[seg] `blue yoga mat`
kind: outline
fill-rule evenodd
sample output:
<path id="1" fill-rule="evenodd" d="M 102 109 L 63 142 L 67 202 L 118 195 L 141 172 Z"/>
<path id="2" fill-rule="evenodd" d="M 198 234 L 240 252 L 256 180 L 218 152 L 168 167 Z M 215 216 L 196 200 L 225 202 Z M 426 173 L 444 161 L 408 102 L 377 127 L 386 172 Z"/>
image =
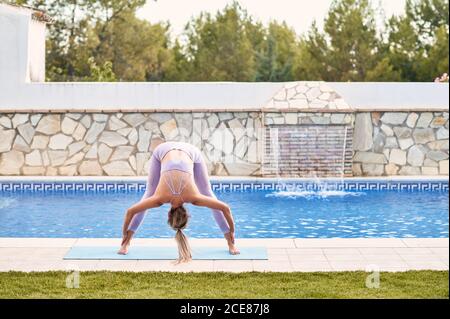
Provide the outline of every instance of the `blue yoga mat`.
<path id="1" fill-rule="evenodd" d="M 121 255 L 117 254 L 118 247 L 107 246 L 99 247 L 77 246 L 79 247 L 72 247 L 63 259 L 74 260 L 74 259 L 83 260 L 133 260 L 174 260 L 178 258 L 178 251 L 176 247 L 132 247 L 127 255 Z M 266 247 L 247 247 L 239 248 L 241 253 L 238 255 L 231 255 L 226 248 L 208 247 L 192 247 L 192 255 L 193 259 L 200 260 L 263 260 L 268 259 Z"/>

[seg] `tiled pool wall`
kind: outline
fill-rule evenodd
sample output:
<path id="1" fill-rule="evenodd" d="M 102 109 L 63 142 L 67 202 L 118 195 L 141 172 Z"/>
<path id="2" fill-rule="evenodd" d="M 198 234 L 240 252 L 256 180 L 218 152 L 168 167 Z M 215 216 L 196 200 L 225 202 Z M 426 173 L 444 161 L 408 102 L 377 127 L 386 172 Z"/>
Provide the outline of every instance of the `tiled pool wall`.
<path id="1" fill-rule="evenodd" d="M 264 178 L 236 178 L 230 179 L 224 178 L 218 179 L 214 177 L 211 181 L 212 189 L 217 192 L 275 191 L 311 191 L 330 190 L 353 191 L 389 191 L 428 192 L 426 191 L 448 192 L 448 179 L 440 178 L 421 179 L 397 178 L 358 178 L 336 179 L 325 179 L 318 183 L 317 180 L 309 179 L 286 179 Z M 136 178 L 132 179 L 126 178 L 121 180 L 117 179 L 98 180 L 90 178 L 86 179 L 81 177 L 69 179 L 50 180 L 42 179 L 40 180 L 23 178 L 17 179 L 10 179 L 3 177 L 0 181 L 0 192 L 9 193 L 25 192 L 42 193 L 60 192 L 75 193 L 87 193 L 96 192 L 100 193 L 121 192 L 144 192 L 146 187 L 146 182 L 144 178 Z"/>
<path id="2" fill-rule="evenodd" d="M 147 164 L 152 151 L 160 142 L 173 140 L 189 142 L 201 148 L 207 162 L 210 174 L 220 176 L 281 176 L 304 177 L 314 173 L 318 176 L 386 176 L 409 175 L 448 175 L 449 145 L 448 128 L 448 111 L 436 112 L 390 112 L 352 112 L 347 109 L 317 112 L 300 112 L 286 109 L 277 111 L 199 112 L 114 112 L 0 113 L 0 175 L 91 176 L 141 176 L 147 174 Z M 270 146 L 273 141 L 267 139 L 269 130 L 294 132 L 288 138 L 280 139 L 278 148 L 283 153 L 288 154 L 289 158 L 281 157 L 274 172 Z M 333 130 L 325 140 L 319 139 Z"/>

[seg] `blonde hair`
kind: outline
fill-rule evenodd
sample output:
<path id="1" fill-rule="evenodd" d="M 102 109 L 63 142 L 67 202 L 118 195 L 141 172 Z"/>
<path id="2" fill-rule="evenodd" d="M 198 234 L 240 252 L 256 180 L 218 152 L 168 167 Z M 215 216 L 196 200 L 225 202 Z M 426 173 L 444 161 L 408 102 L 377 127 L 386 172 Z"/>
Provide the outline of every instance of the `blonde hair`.
<path id="1" fill-rule="evenodd" d="M 179 256 L 177 263 L 186 262 L 192 260 L 191 249 L 187 238 L 183 231 L 183 230 L 187 225 L 188 220 L 189 216 L 186 209 L 182 206 L 180 206 L 175 208 L 171 208 L 168 215 L 168 224 L 176 231 L 175 238 L 178 246 Z"/>

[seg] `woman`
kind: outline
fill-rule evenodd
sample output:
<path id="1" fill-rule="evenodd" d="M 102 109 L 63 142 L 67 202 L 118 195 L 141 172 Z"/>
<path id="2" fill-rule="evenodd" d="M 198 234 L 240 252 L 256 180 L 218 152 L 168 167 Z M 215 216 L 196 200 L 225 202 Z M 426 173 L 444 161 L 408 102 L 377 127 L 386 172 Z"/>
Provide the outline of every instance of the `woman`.
<path id="1" fill-rule="evenodd" d="M 189 215 L 183 204 L 190 203 L 194 205 L 207 207 L 212 209 L 213 215 L 226 240 L 231 254 L 240 254 L 234 243 L 234 220 L 229 206 L 225 203 L 216 199 L 210 184 L 206 164 L 199 149 L 190 144 L 182 142 L 165 142 L 156 147 L 150 160 L 149 174 L 145 193 L 140 201 L 128 209 L 126 213 L 123 228 L 123 238 L 119 254 L 127 254 L 130 242 L 143 220 L 147 209 L 158 207 L 166 203 L 170 203 L 171 207 L 168 213 L 168 223 L 176 232 L 175 238 L 179 248 L 179 262 L 191 261 L 191 251 L 187 239 L 182 230 L 186 227 Z"/>

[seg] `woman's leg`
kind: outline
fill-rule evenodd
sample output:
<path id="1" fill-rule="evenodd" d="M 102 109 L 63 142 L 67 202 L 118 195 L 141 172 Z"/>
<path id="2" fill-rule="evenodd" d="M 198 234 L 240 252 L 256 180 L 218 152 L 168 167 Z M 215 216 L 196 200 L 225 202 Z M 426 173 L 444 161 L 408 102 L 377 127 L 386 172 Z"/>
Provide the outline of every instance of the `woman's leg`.
<path id="1" fill-rule="evenodd" d="M 146 186 L 146 190 L 141 200 L 151 197 L 154 194 L 160 179 L 161 164 L 159 160 L 153 154 L 150 161 L 148 177 Z M 128 230 L 134 233 L 138 230 L 144 219 L 146 211 L 142 211 L 133 216 L 133 217 L 128 228 Z"/>
<path id="2" fill-rule="evenodd" d="M 216 197 L 212 190 L 208 175 L 206 163 L 205 163 L 203 158 L 200 155 L 201 159 L 199 161 L 194 163 L 194 179 L 198 189 L 201 194 L 207 196 L 216 198 Z M 231 254 L 240 254 L 239 250 L 235 246 L 235 244 L 231 233 L 230 232 L 230 228 L 222 212 L 223 211 L 212 209 L 213 216 L 217 224 L 224 235 L 226 240 Z"/>
<path id="3" fill-rule="evenodd" d="M 194 163 L 194 178 L 196 185 L 198 189 L 201 194 L 206 196 L 216 198 L 216 197 L 212 190 L 208 175 L 207 168 L 206 164 L 202 158 L 202 162 Z M 225 234 L 230 232 L 229 226 L 222 212 L 222 211 L 216 209 L 212 209 L 212 213 L 215 220 L 221 231 Z"/>
<path id="4" fill-rule="evenodd" d="M 149 197 L 153 195 L 156 189 L 159 182 L 160 176 L 160 168 L 161 164 L 158 158 L 154 153 L 151 157 L 150 161 L 148 179 L 147 178 L 146 190 L 141 200 Z M 118 252 L 120 254 L 128 254 L 128 247 L 133 236 L 136 232 L 143 221 L 146 213 L 145 210 L 134 215 L 130 223 L 127 231 L 122 240 L 121 247 Z"/>

